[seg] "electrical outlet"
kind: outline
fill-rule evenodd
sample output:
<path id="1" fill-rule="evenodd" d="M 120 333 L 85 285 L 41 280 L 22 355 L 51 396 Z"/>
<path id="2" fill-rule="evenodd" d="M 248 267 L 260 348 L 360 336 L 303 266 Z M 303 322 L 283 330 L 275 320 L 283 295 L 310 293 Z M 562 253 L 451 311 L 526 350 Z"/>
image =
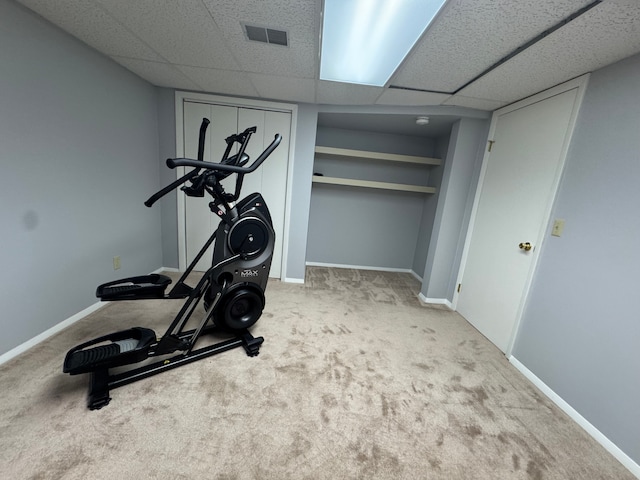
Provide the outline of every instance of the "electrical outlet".
<path id="1" fill-rule="evenodd" d="M 554 236 L 559 237 L 562 235 L 565 224 L 565 220 L 563 219 L 556 219 L 554 222 L 552 229 L 551 235 Z"/>
<path id="2" fill-rule="evenodd" d="M 121 267 L 121 260 L 120 256 L 114 256 L 113 259 L 113 269 L 115 270 L 119 270 Z"/>

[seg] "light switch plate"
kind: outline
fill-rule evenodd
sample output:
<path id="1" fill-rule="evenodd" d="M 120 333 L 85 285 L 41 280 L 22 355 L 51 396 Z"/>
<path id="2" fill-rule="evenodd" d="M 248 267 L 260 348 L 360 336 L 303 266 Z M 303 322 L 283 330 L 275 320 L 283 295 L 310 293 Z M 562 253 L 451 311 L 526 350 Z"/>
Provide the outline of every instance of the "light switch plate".
<path id="1" fill-rule="evenodd" d="M 559 237 L 562 235 L 564 228 L 565 224 L 565 220 L 563 219 L 555 219 L 552 229 L 552 231 L 551 235 L 554 236 Z"/>

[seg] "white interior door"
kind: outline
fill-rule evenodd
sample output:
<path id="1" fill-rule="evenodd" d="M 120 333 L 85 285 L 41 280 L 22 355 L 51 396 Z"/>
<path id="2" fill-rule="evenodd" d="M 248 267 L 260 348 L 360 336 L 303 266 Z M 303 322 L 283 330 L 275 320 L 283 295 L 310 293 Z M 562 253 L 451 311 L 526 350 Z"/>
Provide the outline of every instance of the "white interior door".
<path id="1" fill-rule="evenodd" d="M 548 97 L 542 98 L 515 108 L 508 107 L 495 113 L 492 151 L 486 157 L 473 223 L 456 306 L 457 311 L 505 353 L 510 350 L 513 336 L 529 286 L 539 245 L 543 238 L 575 118 L 576 106 L 579 96 L 577 87 Z M 531 250 L 520 248 L 519 244 L 529 242 L 532 246 Z"/>
<path id="2" fill-rule="evenodd" d="M 185 102 L 184 107 L 184 145 L 185 157 L 196 158 L 200 125 L 203 118 L 208 118 L 211 122 L 207 131 L 207 140 L 205 148 L 205 161 L 219 162 L 226 148 L 225 138 L 253 126 L 257 126 L 257 132 L 253 134 L 245 152 L 251 157 L 250 163 L 256 159 L 273 140 L 275 133 L 280 133 L 283 138 L 280 145 L 256 171 L 244 177 L 240 198 L 254 192 L 261 192 L 271 212 L 276 240 L 270 273 L 270 277 L 280 278 L 282 274 L 283 244 L 291 121 L 291 114 L 287 112 L 279 112 L 230 106 Z M 187 197 L 185 205 L 185 214 L 186 260 L 190 263 L 220 222 L 218 217 L 212 214 L 208 207 L 209 199 Z M 203 271 L 211 266 L 213 249 L 210 248 L 197 264 L 194 270 Z M 231 175 L 221 183 L 228 192 L 234 192 L 236 176 Z"/>

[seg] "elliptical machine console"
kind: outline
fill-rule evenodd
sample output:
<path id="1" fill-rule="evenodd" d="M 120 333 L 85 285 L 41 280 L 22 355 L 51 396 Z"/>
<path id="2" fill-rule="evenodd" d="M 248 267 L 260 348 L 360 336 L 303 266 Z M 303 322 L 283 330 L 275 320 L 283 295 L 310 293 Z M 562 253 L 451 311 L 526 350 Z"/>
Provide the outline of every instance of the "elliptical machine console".
<path id="1" fill-rule="evenodd" d="M 257 356 L 264 338 L 252 336 L 248 330 L 259 320 L 265 305 L 265 291 L 273 254 L 275 235 L 269 210 L 260 193 L 252 193 L 239 201 L 244 175 L 254 172 L 277 147 L 282 137 L 278 133 L 271 144 L 248 166 L 250 159 L 245 150 L 256 127 L 247 128 L 244 132 L 227 137 L 224 155 L 219 163 L 204 162 L 204 149 L 208 119 L 204 118 L 200 128 L 197 160 L 185 158 L 167 159 L 168 168 L 189 167 L 193 169 L 146 200 L 145 206 L 150 207 L 159 199 L 179 186 L 186 195 L 196 197 L 212 196 L 209 209 L 220 218 L 220 223 L 171 290 L 165 293 L 172 281 L 167 275 L 155 274 L 132 277 L 101 284 L 95 294 L 102 300 L 186 299 L 184 304 L 162 337 L 158 338 L 152 329 L 137 327 L 99 337 L 72 348 L 65 357 L 63 372 L 72 375 L 90 373 L 88 407 L 94 411 L 110 403 L 109 390 L 242 345 L 249 356 Z M 184 282 L 203 255 L 215 241 L 212 264 L 194 288 Z M 194 349 L 200 335 L 216 331 L 231 334 L 233 338 L 210 346 Z M 114 374 L 108 372 L 112 368 L 135 364 L 156 356 L 164 356 L 163 360 Z M 196 329 L 183 330 L 201 301 L 205 312 Z M 227 193 L 220 182 L 232 174 L 236 174 L 235 193 Z M 230 156 L 231 150 L 236 143 L 240 144 L 238 153 Z"/>

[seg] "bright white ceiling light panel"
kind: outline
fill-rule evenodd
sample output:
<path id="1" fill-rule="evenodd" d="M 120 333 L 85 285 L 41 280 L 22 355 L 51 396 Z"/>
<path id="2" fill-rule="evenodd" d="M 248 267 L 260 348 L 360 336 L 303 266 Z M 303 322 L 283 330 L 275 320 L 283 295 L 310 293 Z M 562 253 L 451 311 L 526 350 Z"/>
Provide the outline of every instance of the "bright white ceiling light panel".
<path id="1" fill-rule="evenodd" d="M 324 0 L 320 79 L 341 82 L 378 86 L 383 86 L 388 80 L 423 33 L 447 0 Z"/>

